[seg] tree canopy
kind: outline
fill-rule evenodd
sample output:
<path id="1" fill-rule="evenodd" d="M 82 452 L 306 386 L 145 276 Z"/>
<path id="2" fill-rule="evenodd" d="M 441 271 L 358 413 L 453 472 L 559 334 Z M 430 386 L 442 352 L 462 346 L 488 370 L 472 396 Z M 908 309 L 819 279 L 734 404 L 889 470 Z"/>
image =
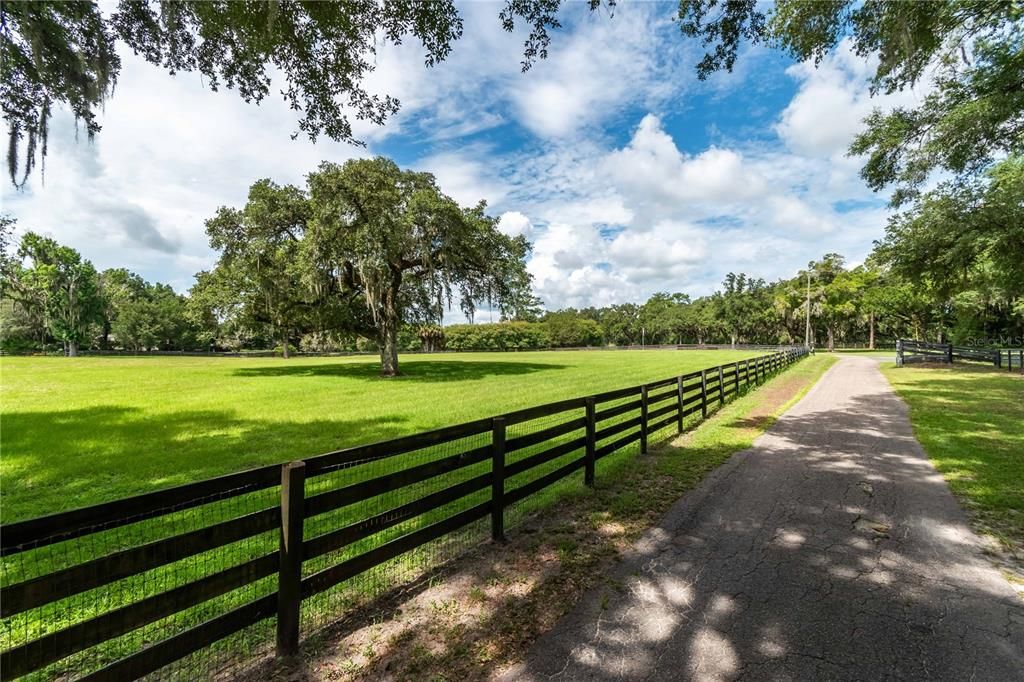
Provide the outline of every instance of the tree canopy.
<path id="1" fill-rule="evenodd" d="M 511 238 L 497 230 L 496 220 L 486 215 L 484 201 L 472 208 L 463 208 L 440 191 L 432 175 L 400 169 L 395 163 L 383 157 L 351 160 L 342 165 L 326 163 L 308 177 L 311 218 L 303 249 L 308 283 L 318 294 L 336 296 L 346 301 L 358 296 L 368 309 L 380 344 L 383 375 L 398 373 L 397 332 L 404 321 L 434 322 L 440 320 L 444 306 L 457 298 L 462 310 L 470 317 L 478 303 L 486 302 L 505 311 L 522 299 L 531 282 L 523 264 L 530 245 L 523 236 Z"/>
<path id="2" fill-rule="evenodd" d="M 100 131 L 96 112 L 112 94 L 122 65 L 115 46 L 118 40 L 147 61 L 171 72 L 198 72 L 213 91 L 222 86 L 236 90 L 245 101 L 258 103 L 271 94 L 272 75 L 284 81 L 278 92 L 299 117 L 293 136 L 306 135 L 313 141 L 323 134 L 333 140 L 361 144 L 353 134 L 352 118 L 382 124 L 401 104 L 393 95 L 371 93 L 362 82 L 374 68 L 374 56 L 382 44 L 416 40 L 423 48 L 427 68 L 444 60 L 463 33 L 463 22 L 453 0 L 369 0 L 354 2 L 320 2 L 304 0 L 278 0 L 269 2 L 122 0 L 107 14 L 93 0 L 70 0 L 66 2 L 0 2 L 0 107 L 9 125 L 8 168 L 12 183 L 23 185 L 39 156 L 45 157 L 48 126 L 54 107 L 67 106 L 90 138 Z M 559 28 L 557 13 L 562 0 L 506 0 L 498 18 L 507 32 L 524 22 L 530 30 L 524 45 L 523 70 L 547 55 L 550 29 Z M 601 0 L 588 0 L 592 10 Z"/>
<path id="3" fill-rule="evenodd" d="M 868 155 L 861 175 L 876 191 L 894 184 L 893 204 L 900 205 L 916 196 L 922 184 L 937 170 L 965 176 L 980 173 L 1002 154 L 1021 152 L 1024 136 L 1024 7 L 1011 0 L 934 0 L 930 2 L 905 2 L 901 0 L 810 2 L 803 0 L 779 0 L 768 12 L 754 0 L 680 0 L 678 17 L 683 35 L 701 40 L 708 50 L 696 69 L 701 79 L 720 69 L 732 70 L 744 42 L 765 43 L 779 48 L 798 59 L 819 62 L 844 39 L 849 39 L 856 55 L 878 58 L 871 82 L 872 92 L 892 93 L 931 78 L 933 88 L 916 109 L 898 108 L 888 113 L 875 111 L 851 147 L 851 153 Z"/>

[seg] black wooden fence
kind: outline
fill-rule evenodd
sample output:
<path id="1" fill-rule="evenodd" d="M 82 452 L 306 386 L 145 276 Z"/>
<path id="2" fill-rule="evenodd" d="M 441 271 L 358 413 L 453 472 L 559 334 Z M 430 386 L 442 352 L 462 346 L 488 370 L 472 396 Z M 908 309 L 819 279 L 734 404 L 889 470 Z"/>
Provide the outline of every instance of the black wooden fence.
<path id="1" fill-rule="evenodd" d="M 951 364 L 956 361 L 970 361 L 991 364 L 996 367 L 1005 367 L 1009 370 L 1024 367 L 1024 349 L 1001 349 L 973 347 L 962 347 L 949 344 L 929 343 L 911 340 L 897 340 L 897 366 L 914 363 L 927 362 Z"/>
<path id="2" fill-rule="evenodd" d="M 598 462 L 636 443 L 646 451 L 648 440 L 702 419 L 748 386 L 762 382 L 808 353 L 801 347 L 619 390 L 547 404 L 388 441 L 346 449 L 283 465 L 273 465 L 0 527 L 0 668 L 5 680 L 30 674 L 40 678 L 128 680 L 158 672 L 191 656 L 193 665 L 182 676 L 191 678 L 213 675 L 211 661 L 194 658 L 217 647 L 231 649 L 229 658 L 252 656 L 275 639 L 278 654 L 292 654 L 297 650 L 301 630 L 325 624 L 356 603 L 347 597 L 327 615 L 316 613 L 324 604 L 315 600 L 335 588 L 386 564 L 408 568 L 405 577 L 452 559 L 456 549 L 479 544 L 488 532 L 454 541 L 465 527 L 483 523 L 492 539 L 503 539 L 512 509 L 581 469 L 583 483 L 593 486 Z"/>

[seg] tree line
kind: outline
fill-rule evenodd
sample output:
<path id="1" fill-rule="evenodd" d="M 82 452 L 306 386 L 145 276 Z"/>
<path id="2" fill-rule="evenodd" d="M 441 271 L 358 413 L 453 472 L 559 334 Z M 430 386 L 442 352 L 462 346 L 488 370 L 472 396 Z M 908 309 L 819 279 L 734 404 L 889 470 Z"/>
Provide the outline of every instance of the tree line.
<path id="1" fill-rule="evenodd" d="M 531 247 L 524 237 L 509 237 L 499 231 L 484 202 L 465 208 L 440 191 L 432 174 L 402 170 L 388 158 L 353 159 L 342 165 L 325 163 L 308 175 L 304 188 L 261 180 L 251 186 L 246 204 L 240 208 L 223 207 L 205 223 L 211 246 L 220 253 L 214 269 L 198 273 L 188 296 L 178 296 L 166 285 L 149 283 L 122 269 L 99 272 L 75 250 L 30 231 L 12 248 L 13 218 L 2 221 L 3 255 L 0 265 L 4 347 L 9 350 L 44 347 L 49 340 L 58 341 L 70 356 L 77 355 L 79 347 L 146 349 L 235 348 L 265 347 L 276 342 L 286 358 L 296 340 L 315 349 L 334 344 L 374 347 L 380 352 L 382 375 L 398 374 L 398 353 L 408 326 L 436 324 L 454 301 L 470 317 L 481 302 L 513 318 L 522 306 L 534 303 L 524 262 Z"/>
<path id="2" fill-rule="evenodd" d="M 771 283 L 745 273 L 728 273 L 718 291 L 698 298 L 684 293 L 655 293 L 646 302 L 546 311 L 532 293 L 523 262 L 530 248 L 523 239 L 502 236 L 481 205 L 467 210 L 440 193 L 429 176 L 404 171 L 381 158 L 323 165 L 310 176 L 308 190 L 256 181 L 243 208 L 221 208 L 206 224 L 211 243 L 221 254 L 213 270 L 201 272 L 187 296 L 121 268 L 98 271 L 75 250 L 33 232 L 24 234 L 16 250 L 11 243 L 13 219 L 0 220 L 3 254 L 0 282 L 0 347 L 7 352 L 35 352 L 58 348 L 74 356 L 79 349 L 174 350 L 276 350 L 281 353 L 363 351 L 380 352 L 383 374 L 397 373 L 397 352 L 415 350 L 520 350 L 563 347 L 693 344 L 809 344 L 830 349 L 840 346 L 890 347 L 896 338 L 973 343 L 1024 338 L 1024 295 L 1011 268 L 1005 278 L 989 261 L 942 281 L 916 277 L 900 233 L 892 230 L 863 264 L 848 268 L 840 254 L 828 254 L 792 276 Z M 470 319 L 478 301 L 499 307 L 500 323 L 440 325 L 443 315 L 456 297 Z"/>

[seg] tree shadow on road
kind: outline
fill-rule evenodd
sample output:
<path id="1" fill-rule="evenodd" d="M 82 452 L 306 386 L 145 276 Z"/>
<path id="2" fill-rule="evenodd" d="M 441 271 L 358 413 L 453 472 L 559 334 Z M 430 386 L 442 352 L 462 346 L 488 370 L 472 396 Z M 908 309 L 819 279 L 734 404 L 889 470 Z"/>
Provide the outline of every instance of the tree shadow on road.
<path id="1" fill-rule="evenodd" d="M 1017 679 L 1024 668 L 1024 605 L 990 564 L 943 480 L 920 451 L 892 393 L 884 392 L 858 397 L 830 411 L 783 417 L 760 443 L 756 454 L 745 453 L 729 462 L 653 529 L 609 579 L 622 588 L 594 590 L 504 679 L 736 679 L 746 677 L 761 679 Z M 809 449 L 807 433 L 820 433 L 823 421 L 828 431 Z"/>

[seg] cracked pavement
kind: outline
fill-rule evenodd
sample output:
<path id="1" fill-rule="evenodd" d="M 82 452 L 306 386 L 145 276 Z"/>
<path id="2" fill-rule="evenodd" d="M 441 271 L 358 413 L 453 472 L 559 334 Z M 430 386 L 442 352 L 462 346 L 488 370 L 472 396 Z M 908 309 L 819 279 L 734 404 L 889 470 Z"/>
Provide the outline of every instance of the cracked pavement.
<path id="1" fill-rule="evenodd" d="M 674 506 L 611 573 L 531 649 L 525 661 L 504 673 L 504 680 L 999 680 L 1024 680 L 1024 604 L 983 554 L 983 544 L 967 525 L 965 515 L 913 436 L 906 408 L 869 357 L 842 357 L 804 398 L 783 416 L 746 451 L 738 453 Z"/>

